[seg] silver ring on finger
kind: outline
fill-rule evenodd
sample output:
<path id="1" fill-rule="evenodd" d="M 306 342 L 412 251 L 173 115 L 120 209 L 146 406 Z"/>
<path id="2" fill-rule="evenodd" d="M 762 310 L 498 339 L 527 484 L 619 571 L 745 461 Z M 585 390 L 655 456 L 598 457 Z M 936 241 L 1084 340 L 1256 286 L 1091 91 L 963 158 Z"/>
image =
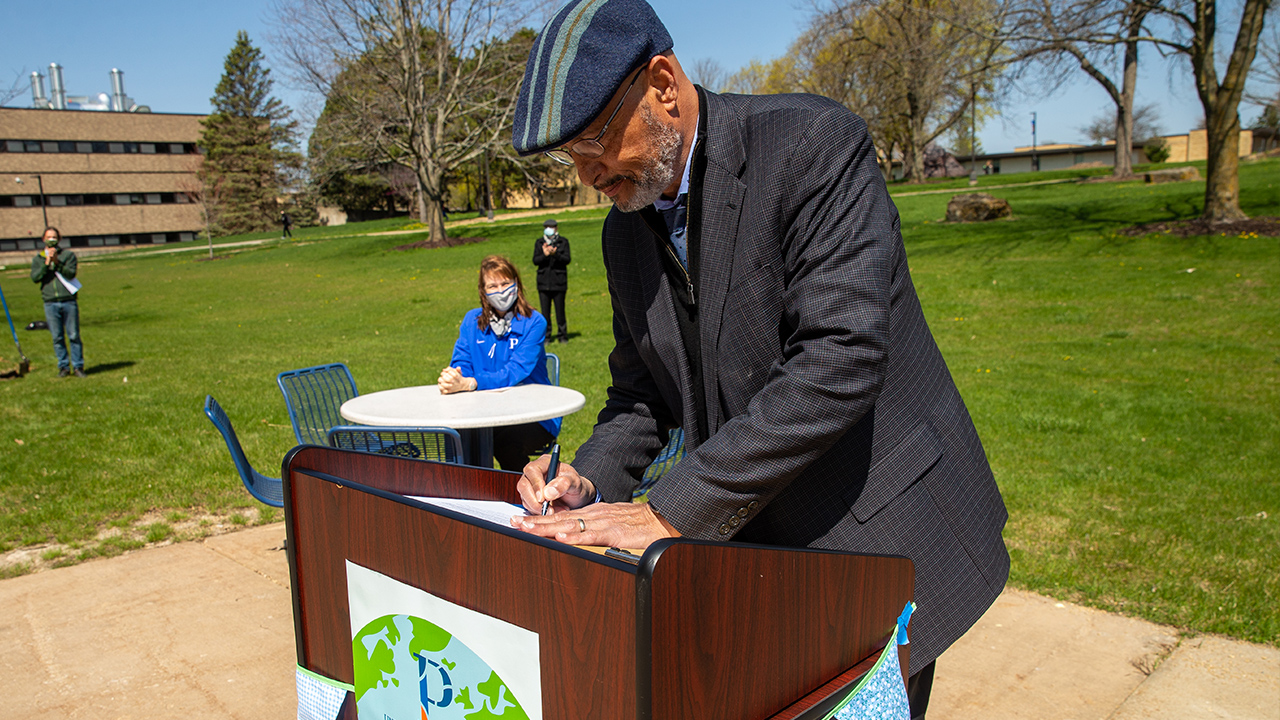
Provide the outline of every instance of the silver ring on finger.
<path id="1" fill-rule="evenodd" d="M 577 522 L 579 526 L 579 532 L 582 533 L 586 531 L 586 526 L 585 521 L 581 518 L 576 518 Z"/>

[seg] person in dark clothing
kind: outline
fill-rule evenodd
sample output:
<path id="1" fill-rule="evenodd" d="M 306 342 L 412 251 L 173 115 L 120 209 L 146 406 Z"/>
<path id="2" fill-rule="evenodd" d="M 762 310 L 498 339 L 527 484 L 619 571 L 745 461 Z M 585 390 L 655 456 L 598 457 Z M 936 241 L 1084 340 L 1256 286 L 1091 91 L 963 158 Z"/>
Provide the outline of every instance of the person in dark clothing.
<path id="1" fill-rule="evenodd" d="M 1011 562 L 1002 535 L 1008 514 L 977 432 L 929 327 L 909 270 L 898 210 L 889 196 L 866 123 L 836 101 L 813 95 L 720 95 L 694 85 L 675 56 L 672 37 L 645 0 L 572 0 L 553 15 L 533 42 L 512 124 L 512 146 L 522 157 L 539 153 L 576 169 L 579 179 L 614 201 L 603 226 L 601 254 L 612 308 L 615 345 L 608 359 L 610 384 L 591 436 L 549 477 L 546 456 L 527 464 L 516 488 L 529 515 L 516 521 L 523 531 L 568 544 L 642 549 L 669 537 L 907 557 L 913 562 L 915 613 L 911 617 L 908 699 L 912 718 L 925 717 L 936 659 L 982 616 L 1004 589 Z M 648 468 L 678 426 L 687 454 L 647 491 L 647 503 L 632 502 Z"/>
<path id="2" fill-rule="evenodd" d="M 281 212 L 281 219 L 283 230 L 282 239 L 291 239 L 292 237 L 291 229 L 292 225 L 292 220 L 286 212 Z"/>
<path id="3" fill-rule="evenodd" d="M 59 229 L 52 227 L 47 227 L 43 237 L 45 248 L 32 260 L 31 277 L 33 282 L 40 284 L 47 322 L 52 336 L 55 353 L 59 368 L 59 377 L 66 377 L 72 373 L 81 378 L 85 377 L 83 351 L 80 334 L 79 311 L 76 295 L 79 284 L 74 282 L 78 267 L 78 260 L 74 252 L 60 250 L 58 246 L 61 238 Z"/>
<path id="4" fill-rule="evenodd" d="M 558 233 L 557 220 L 549 219 L 544 222 L 543 238 L 536 239 L 533 254 L 533 262 L 537 267 L 537 287 L 539 292 L 542 315 L 548 320 L 548 339 L 550 335 L 550 309 L 554 301 L 558 331 L 558 342 L 565 344 L 568 340 L 565 307 L 565 298 L 567 290 L 567 270 L 571 260 L 569 241 Z"/>

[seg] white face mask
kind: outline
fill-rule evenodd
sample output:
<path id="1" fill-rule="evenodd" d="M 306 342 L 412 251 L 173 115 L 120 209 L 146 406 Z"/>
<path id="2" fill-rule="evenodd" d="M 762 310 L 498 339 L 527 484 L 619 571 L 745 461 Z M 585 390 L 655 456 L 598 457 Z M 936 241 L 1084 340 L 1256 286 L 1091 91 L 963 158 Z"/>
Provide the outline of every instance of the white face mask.
<path id="1" fill-rule="evenodd" d="M 518 292 L 518 287 L 513 283 L 505 289 L 485 295 L 494 310 L 499 314 L 505 314 L 514 304 L 517 298 Z"/>
<path id="2" fill-rule="evenodd" d="M 557 234 L 557 230 L 554 228 L 548 227 L 544 229 L 544 236 L 547 238 L 552 238 Z"/>

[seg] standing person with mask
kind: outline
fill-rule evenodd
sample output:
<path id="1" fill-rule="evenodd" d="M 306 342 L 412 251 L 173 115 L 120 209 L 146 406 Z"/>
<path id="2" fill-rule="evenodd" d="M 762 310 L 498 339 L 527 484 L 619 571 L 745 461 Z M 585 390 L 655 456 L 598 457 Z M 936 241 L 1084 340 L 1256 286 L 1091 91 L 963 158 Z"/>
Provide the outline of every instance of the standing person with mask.
<path id="1" fill-rule="evenodd" d="M 479 278 L 480 307 L 469 311 L 463 319 L 449 366 L 441 371 L 437 384 L 442 394 L 501 388 L 524 384 L 551 384 L 546 367 L 545 341 L 547 321 L 527 304 L 518 271 L 506 257 L 487 256 L 481 263 Z M 539 422 L 496 427 L 493 432 L 494 456 L 503 470 L 519 471 L 534 454 L 554 440 L 561 426 L 561 417 Z"/>
<path id="2" fill-rule="evenodd" d="M 540 299 L 541 312 L 550 327 L 550 311 L 554 302 L 559 343 L 568 343 L 565 307 L 565 301 L 567 289 L 567 270 L 571 261 L 569 240 L 558 233 L 557 220 L 549 219 L 544 222 L 543 236 L 535 241 L 532 261 L 537 267 L 537 287 Z"/>
<path id="3" fill-rule="evenodd" d="M 59 370 L 59 377 L 66 377 L 72 373 L 81 378 L 85 377 L 77 298 L 78 284 L 70 282 L 76 278 L 78 263 L 77 256 L 69 250 L 60 250 L 58 246 L 61 239 L 60 230 L 51 226 L 46 228 L 43 237 L 45 247 L 32 261 L 31 278 L 34 283 L 40 284 L 47 322 L 51 333 Z"/>

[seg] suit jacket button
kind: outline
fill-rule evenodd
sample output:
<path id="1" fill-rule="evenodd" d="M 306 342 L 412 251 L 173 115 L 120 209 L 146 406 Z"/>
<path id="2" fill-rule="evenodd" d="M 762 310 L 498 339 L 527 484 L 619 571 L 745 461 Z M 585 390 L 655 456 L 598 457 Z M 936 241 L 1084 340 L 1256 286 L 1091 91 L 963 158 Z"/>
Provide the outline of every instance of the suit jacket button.
<path id="1" fill-rule="evenodd" d="M 727 535 L 730 530 L 729 526 L 726 524 L 722 524 L 719 529 L 719 534 L 723 535 Z"/>
<path id="2" fill-rule="evenodd" d="M 753 510 L 758 506 L 758 502 L 756 501 L 752 501 L 747 505 L 748 510 Z"/>
<path id="3" fill-rule="evenodd" d="M 739 517 L 734 516 L 729 519 L 729 525 L 736 528 L 741 522 Z"/>
<path id="4" fill-rule="evenodd" d="M 744 518 L 749 514 L 748 508 L 744 507 L 737 510 L 737 516 L 740 518 Z"/>

